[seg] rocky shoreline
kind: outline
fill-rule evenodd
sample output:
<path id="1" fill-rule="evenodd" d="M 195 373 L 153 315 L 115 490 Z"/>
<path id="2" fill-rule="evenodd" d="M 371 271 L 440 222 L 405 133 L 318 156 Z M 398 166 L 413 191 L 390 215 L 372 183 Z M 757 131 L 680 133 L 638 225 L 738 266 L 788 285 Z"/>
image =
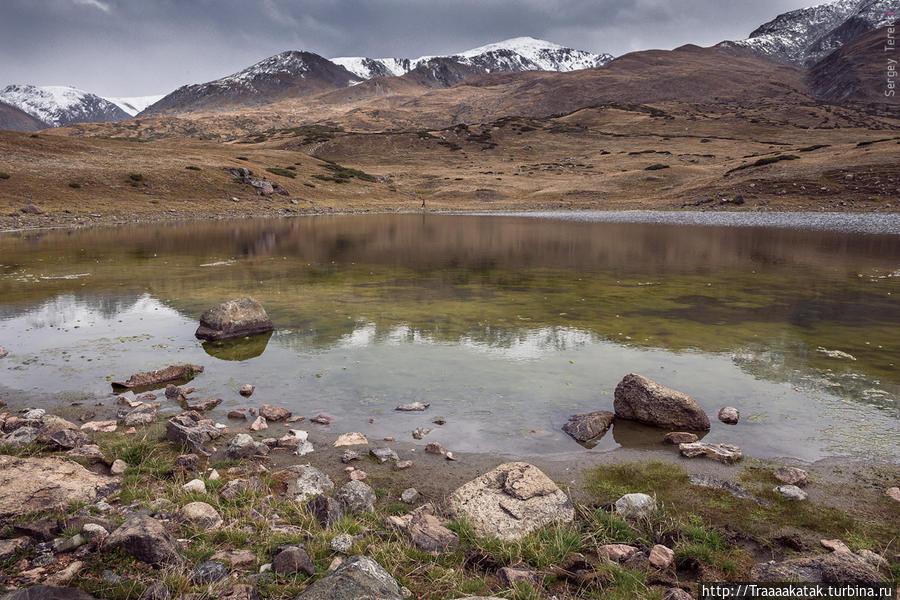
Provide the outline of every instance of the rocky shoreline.
<path id="1" fill-rule="evenodd" d="M 203 365 L 175 365 L 113 382 L 113 402 L 67 408 L 66 417 L 23 405 L 0 414 L 0 578 L 5 600 L 68 598 L 202 599 L 485 598 L 498 594 L 520 598 L 650 598 L 676 600 L 697 597 L 698 583 L 719 581 L 895 583 L 900 572 L 895 526 L 900 514 L 899 470 L 890 464 L 816 471 L 744 458 L 736 445 L 704 443 L 698 436 L 712 427 L 710 419 L 691 397 L 634 373 L 626 375 L 615 391 L 614 410 L 573 415 L 563 430 L 588 448 L 618 420 L 636 421 L 660 429 L 661 444 L 678 444 L 681 459 L 664 463 L 651 451 L 634 462 L 570 462 L 544 470 L 533 464 L 494 456 L 459 455 L 435 442 L 422 446 L 368 438 L 364 430 L 330 435 L 314 428 L 331 422 L 329 415 L 296 415 L 284 407 L 254 400 L 255 386 L 249 383 L 235 390 L 247 406 L 228 412 L 226 424 L 209 417 L 223 399 L 197 397 L 190 381 L 203 373 Z M 227 302 L 204 313 L 197 336 L 239 336 L 273 327 L 261 305 L 249 298 Z M 741 419 L 737 407 L 721 407 L 717 418 L 725 427 Z M 428 403 L 399 404 L 398 411 L 424 411 Z"/>

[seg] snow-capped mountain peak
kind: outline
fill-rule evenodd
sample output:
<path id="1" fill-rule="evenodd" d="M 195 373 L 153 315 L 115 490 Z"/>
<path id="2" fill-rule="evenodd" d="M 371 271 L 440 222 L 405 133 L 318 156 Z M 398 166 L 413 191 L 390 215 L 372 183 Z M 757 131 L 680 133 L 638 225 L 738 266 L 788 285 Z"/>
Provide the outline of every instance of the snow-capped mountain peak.
<path id="1" fill-rule="evenodd" d="M 62 126 L 78 122 L 122 121 L 130 116 L 113 103 L 94 94 L 69 86 L 47 86 L 19 85 L 13 84 L 0 91 L 0 100 L 18 108 L 50 126 Z"/>
<path id="2" fill-rule="evenodd" d="M 164 94 L 132 97 L 104 97 L 104 99 L 109 101 L 116 105 L 129 115 L 134 116 L 141 112 L 164 97 Z"/>
<path id="3" fill-rule="evenodd" d="M 725 44 L 748 48 L 765 55 L 800 66 L 811 66 L 848 42 L 866 32 L 889 24 L 898 18 L 894 14 L 897 0 L 835 0 L 823 4 L 784 13 L 754 30 L 747 39 L 730 42 Z"/>
<path id="4" fill-rule="evenodd" d="M 378 76 L 400 76 L 432 60 L 446 58 L 462 64 L 483 69 L 487 72 L 510 72 L 534 70 L 557 71 L 570 71 L 604 65 L 614 58 L 608 54 L 597 54 L 565 47 L 555 43 L 530 37 L 517 37 L 448 55 L 431 55 L 414 58 L 387 58 L 341 57 L 330 59 L 334 63 L 342 66 L 356 75 L 365 79 Z"/>

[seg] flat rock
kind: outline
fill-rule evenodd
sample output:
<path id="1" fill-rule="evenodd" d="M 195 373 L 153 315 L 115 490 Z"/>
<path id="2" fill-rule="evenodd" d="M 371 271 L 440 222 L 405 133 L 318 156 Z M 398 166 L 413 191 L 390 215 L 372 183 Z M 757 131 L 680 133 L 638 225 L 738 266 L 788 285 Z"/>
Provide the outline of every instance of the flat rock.
<path id="1" fill-rule="evenodd" d="M 0 562 L 4 562 L 15 556 L 17 552 L 22 551 L 32 546 L 32 542 L 30 538 L 24 536 L 16 538 L 0 540 Z"/>
<path id="2" fill-rule="evenodd" d="M 288 410 L 282 407 L 270 404 L 262 404 L 259 409 L 259 415 L 270 421 L 275 422 L 287 419 L 293 414 Z"/>
<path id="3" fill-rule="evenodd" d="M 105 421 L 90 421 L 83 424 L 80 428 L 82 431 L 99 432 L 114 432 L 117 428 L 118 423 L 114 420 L 109 420 Z"/>
<path id="4" fill-rule="evenodd" d="M 724 423 L 729 424 L 737 424 L 739 420 L 740 414 L 737 408 L 729 406 L 727 406 L 720 409 L 717 415 L 719 420 Z"/>
<path id="5" fill-rule="evenodd" d="M 426 512 L 421 512 L 411 520 L 407 530 L 410 540 L 414 545 L 426 551 L 436 553 L 455 548 L 459 545 L 458 535 L 445 527 L 436 517 Z"/>
<path id="6" fill-rule="evenodd" d="M 187 408 L 190 410 L 195 410 L 199 412 L 203 412 L 211 410 L 217 406 L 222 402 L 222 398 L 208 398 L 200 400 L 194 401 L 187 404 Z"/>
<path id="7" fill-rule="evenodd" d="M 665 435 L 663 441 L 665 444 L 678 445 L 685 443 L 693 443 L 700 440 L 696 434 L 688 432 L 670 432 Z"/>
<path id="8" fill-rule="evenodd" d="M 203 502 L 191 502 L 180 508 L 176 514 L 176 519 L 180 522 L 188 524 L 204 529 L 215 529 L 222 525 L 223 519 L 215 509 L 210 504 Z"/>
<path id="9" fill-rule="evenodd" d="M 577 414 L 570 417 L 567 423 L 563 425 L 562 430 L 578 442 L 589 447 L 596 445 L 600 438 L 607 432 L 615 417 L 614 413 L 607 411 L 596 411 L 594 412 Z"/>
<path id="10" fill-rule="evenodd" d="M 633 518 L 646 518 L 650 516 L 656 507 L 655 499 L 647 494 L 641 493 L 631 493 L 621 496 L 615 503 L 615 509 L 617 513 L 623 516 Z"/>
<path id="11" fill-rule="evenodd" d="M 742 454 L 741 450 L 738 446 L 730 444 L 721 444 L 702 442 L 695 442 L 693 443 L 684 443 L 679 445 L 679 450 L 682 456 L 689 458 L 704 457 L 712 459 L 725 464 L 731 464 L 742 459 Z"/>
<path id="12" fill-rule="evenodd" d="M 107 537 L 104 543 L 104 548 L 109 549 L 119 548 L 127 554 L 140 561 L 155 565 L 176 564 L 182 562 L 174 541 L 164 528 L 161 523 L 146 515 L 137 514 L 130 517 Z"/>
<path id="13" fill-rule="evenodd" d="M 775 478 L 785 484 L 801 487 L 805 486 L 808 482 L 808 472 L 800 468 L 788 466 L 781 466 L 774 473 Z"/>
<path id="14" fill-rule="evenodd" d="M 504 463 L 484 475 L 465 484 L 453 492 L 449 498 L 450 507 L 455 516 L 466 519 L 479 535 L 496 537 L 508 541 L 516 540 L 548 524 L 559 522 L 571 522 L 574 517 L 574 508 L 566 495 L 542 472 L 535 466 L 522 462 Z"/>
<path id="15" fill-rule="evenodd" d="M 838 539 L 820 539 L 820 545 L 825 548 L 833 552 L 851 552 L 851 549 L 842 541 Z"/>
<path id="16" fill-rule="evenodd" d="M 372 559 L 364 556 L 355 556 L 346 560 L 338 567 L 305 589 L 295 600 L 358 600 L 362 599 L 381 600 L 403 600 L 398 584 L 388 572 Z"/>
<path id="17" fill-rule="evenodd" d="M 707 431 L 711 428 L 709 418 L 696 401 L 686 394 L 666 387 L 645 377 L 633 373 L 625 376 L 615 389 L 614 398 L 615 416 L 667 429 L 685 429 L 691 431 Z"/>
<path id="18" fill-rule="evenodd" d="M 169 382 L 174 381 L 191 380 L 196 374 L 204 372 L 204 367 L 199 365 L 173 365 L 163 369 L 133 374 L 125 382 L 112 382 L 113 389 L 119 390 L 126 389 L 152 389 L 160 387 Z"/>
<path id="19" fill-rule="evenodd" d="M 419 401 L 414 402 L 402 404 L 396 407 L 395 410 L 400 411 L 405 411 L 409 412 L 414 411 L 423 411 L 427 409 L 430 405 L 430 403 L 426 403 Z"/>
<path id="20" fill-rule="evenodd" d="M 200 324 L 195 333 L 196 338 L 212 341 L 218 341 L 273 331 L 274 327 L 265 310 L 257 300 L 249 297 L 245 297 L 225 302 L 204 312 L 200 318 Z"/>
<path id="21" fill-rule="evenodd" d="M 690 484 L 715 489 L 719 489 L 727 491 L 739 499 L 750 500 L 755 502 L 763 506 L 771 506 L 771 503 L 757 497 L 750 493 L 739 483 L 722 479 L 708 474 L 693 474 L 689 476 Z"/>
<path id="22" fill-rule="evenodd" d="M 528 569 L 505 567 L 498 569 L 498 576 L 503 587 L 513 587 L 523 583 L 535 586 L 538 584 L 538 577 L 536 573 Z"/>
<path id="23" fill-rule="evenodd" d="M 364 434 L 357 432 L 350 432 L 339 435 L 337 439 L 333 444 L 334 447 L 358 445 L 364 445 L 368 444 L 368 440 Z"/>
<path id="24" fill-rule="evenodd" d="M 220 496 L 226 499 L 232 500 L 236 498 L 241 494 L 247 492 L 264 492 L 266 489 L 266 484 L 258 477 L 254 476 L 247 479 L 240 478 L 231 480 L 223 486 L 219 493 Z"/>
<path id="25" fill-rule="evenodd" d="M 333 422 L 334 418 L 328 415 L 322 414 L 320 413 L 314 417 L 310 418 L 310 422 L 324 425 L 328 425 Z"/>
<path id="26" fill-rule="evenodd" d="M 73 502 L 93 503 L 115 492 L 120 486 L 119 479 L 93 473 L 74 461 L 62 458 L 50 457 L 36 458 L 5 456 L 0 456 L 0 518 L 45 511 L 57 511 L 67 508 Z"/>
<path id="27" fill-rule="evenodd" d="M 756 564 L 751 570 L 750 577 L 751 581 L 763 583 L 793 581 L 815 583 L 867 583 L 876 584 L 881 582 L 881 577 L 877 570 L 860 557 L 850 552 L 834 552 L 827 554 L 778 562 Z"/>
<path id="28" fill-rule="evenodd" d="M 238 434 L 230 442 L 225 454 L 228 459 L 237 460 L 260 455 L 264 456 L 268 454 L 269 448 L 264 443 L 256 442 L 249 434 Z"/>

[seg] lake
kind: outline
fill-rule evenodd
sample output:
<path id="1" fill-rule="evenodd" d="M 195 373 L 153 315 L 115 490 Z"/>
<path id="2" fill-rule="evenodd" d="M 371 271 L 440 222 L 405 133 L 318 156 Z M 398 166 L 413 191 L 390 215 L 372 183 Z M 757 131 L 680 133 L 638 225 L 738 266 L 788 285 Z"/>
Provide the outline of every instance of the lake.
<path id="1" fill-rule="evenodd" d="M 16 232 L 0 235 L 0 342 L 11 354 L 0 362 L 0 394 L 13 405 L 53 407 L 74 402 L 112 404 L 111 382 L 138 372 L 188 362 L 207 367 L 194 381 L 198 396 L 225 399 L 212 416 L 224 423 L 227 410 L 269 402 L 309 417 L 322 412 L 336 417 L 330 427 L 304 423 L 306 428 L 409 440 L 416 426 L 435 429 L 420 442 L 439 441 L 450 450 L 526 456 L 586 452 L 559 429 L 572 413 L 612 409 L 614 386 L 633 371 L 690 394 L 713 416 L 707 441 L 738 443 L 748 456 L 817 459 L 833 455 L 900 460 L 900 302 L 900 225 L 896 216 L 765 214 L 684 217 L 684 213 L 547 213 L 536 215 L 356 215 L 129 226 L 96 229 Z M 227 344 L 202 344 L 193 337 L 200 314 L 212 305 L 245 294 L 261 301 L 278 329 L 274 334 Z M 622 446 L 672 451 L 659 444 L 665 431 L 619 422 L 592 451 L 601 452 Z M 714 413 L 727 404 L 741 409 L 739 425 L 719 424 Z M 418 399 L 432 405 L 423 413 L 395 413 L 396 405 Z M 244 382 L 258 389 L 249 402 L 236 393 Z"/>

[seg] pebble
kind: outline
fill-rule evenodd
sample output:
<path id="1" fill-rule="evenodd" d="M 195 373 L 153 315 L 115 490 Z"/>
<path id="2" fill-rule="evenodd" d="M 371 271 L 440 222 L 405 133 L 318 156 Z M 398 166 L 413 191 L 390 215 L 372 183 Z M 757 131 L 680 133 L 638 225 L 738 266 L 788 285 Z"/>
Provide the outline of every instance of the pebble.
<path id="1" fill-rule="evenodd" d="M 205 484 L 202 480 L 198 479 L 194 479 L 182 485 L 182 491 L 187 492 L 193 492 L 206 493 L 206 488 Z"/>
<path id="2" fill-rule="evenodd" d="M 773 490 L 780 495 L 791 500 L 806 500 L 808 496 L 806 492 L 794 485 L 783 485 L 781 486 L 776 486 Z"/>
<path id="3" fill-rule="evenodd" d="M 363 471 L 358 469 L 354 469 L 354 470 L 350 472 L 350 479 L 354 481 L 359 481 L 364 479 L 367 477 L 367 473 Z"/>
<path id="4" fill-rule="evenodd" d="M 112 464 L 110 468 L 110 473 L 113 475 L 120 475 L 126 471 L 129 465 L 124 461 L 120 459 L 116 459 Z"/>
<path id="5" fill-rule="evenodd" d="M 414 464 L 411 460 L 402 460 L 404 461 L 399 461 L 395 463 L 395 466 L 397 470 L 403 470 L 409 468 Z"/>
<path id="6" fill-rule="evenodd" d="M 331 550 L 343 554 L 347 554 L 351 550 L 353 543 L 353 538 L 350 534 L 339 534 L 332 539 L 330 545 Z"/>
<path id="7" fill-rule="evenodd" d="M 418 491 L 414 488 L 408 488 L 402 492 L 400 498 L 402 502 L 412 505 L 419 499 L 420 495 Z"/>

